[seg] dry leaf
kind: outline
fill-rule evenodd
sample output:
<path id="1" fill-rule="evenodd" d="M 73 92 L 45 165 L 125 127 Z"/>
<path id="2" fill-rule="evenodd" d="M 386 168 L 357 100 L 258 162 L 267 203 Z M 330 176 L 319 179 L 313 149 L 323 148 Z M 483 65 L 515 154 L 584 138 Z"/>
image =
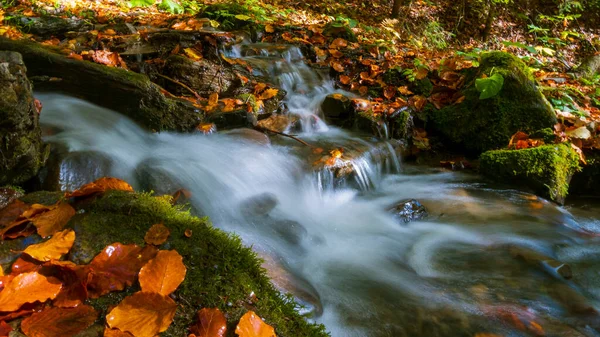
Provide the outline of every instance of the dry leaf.
<path id="1" fill-rule="evenodd" d="M 169 229 L 162 224 L 155 224 L 149 229 L 144 238 L 145 242 L 148 244 L 156 245 L 157 246 L 162 244 L 166 241 L 170 234 Z"/>
<path id="2" fill-rule="evenodd" d="M 340 82 L 345 85 L 347 85 L 351 82 L 351 78 L 349 76 L 345 75 L 340 75 Z"/>
<path id="3" fill-rule="evenodd" d="M 147 264 L 142 267 L 139 273 L 139 281 L 142 291 L 147 292 L 155 292 L 164 295 L 168 295 L 175 291 L 179 285 L 183 282 L 187 270 L 183 262 L 182 256 L 175 250 L 169 251 L 159 251 L 154 259 L 150 260 Z"/>
<path id="4" fill-rule="evenodd" d="M 269 99 L 275 97 L 278 93 L 279 90 L 274 88 L 269 88 L 271 89 L 267 89 L 257 96 L 257 99 L 264 100 Z"/>
<path id="5" fill-rule="evenodd" d="M 345 71 L 344 66 L 341 64 L 337 62 L 331 62 L 331 66 L 333 67 L 335 71 L 342 73 Z"/>
<path id="6" fill-rule="evenodd" d="M 183 50 L 186 56 L 195 61 L 198 61 L 202 59 L 202 54 L 198 53 L 195 49 L 191 48 L 184 48 Z"/>
<path id="7" fill-rule="evenodd" d="M 214 106 L 218 104 L 219 94 L 217 93 L 213 93 L 209 96 L 208 101 L 208 105 L 210 106 Z"/>
<path id="8" fill-rule="evenodd" d="M 190 328 L 190 332 L 197 337 L 224 337 L 226 334 L 226 323 L 227 325 L 226 319 L 223 313 L 217 308 L 204 308 L 197 312 L 197 320 Z"/>
<path id="9" fill-rule="evenodd" d="M 127 297 L 106 316 L 107 323 L 111 328 L 115 328 L 132 333 L 135 337 L 153 337 L 159 333 L 167 330 L 172 321 L 176 311 L 177 305 L 170 297 L 156 293 L 144 292 L 137 292 L 132 295 Z"/>
<path id="10" fill-rule="evenodd" d="M 80 197 L 86 197 L 106 192 L 106 191 L 110 190 L 133 191 L 133 188 L 126 182 L 122 180 L 116 178 L 108 177 L 103 177 L 91 183 L 87 184 L 83 186 L 79 189 L 71 193 L 66 193 L 65 198 Z"/>
<path id="11" fill-rule="evenodd" d="M 270 33 L 274 33 L 275 31 L 274 27 L 271 25 L 269 24 L 265 26 L 265 32 Z"/>
<path id="12" fill-rule="evenodd" d="M 97 298 L 110 292 L 123 290 L 126 286 L 130 286 L 136 281 L 140 268 L 156 255 L 157 249 L 153 246 L 147 246 L 143 248 L 136 245 L 124 245 L 116 243 L 108 246 L 90 262 L 89 266 L 91 274 L 91 278 L 88 284 L 88 289 L 91 298 Z"/>
<path id="13" fill-rule="evenodd" d="M 54 306 L 66 308 L 75 307 L 83 303 L 88 297 L 87 285 L 91 277 L 90 270 L 87 266 L 81 266 L 69 261 L 60 261 L 52 260 L 44 264 L 44 268 L 50 268 L 55 271 L 54 275 L 62 282 L 63 286 L 56 298 L 52 302 Z"/>
<path id="14" fill-rule="evenodd" d="M 345 40 L 341 38 L 337 38 L 330 44 L 329 48 L 332 49 L 337 49 L 345 47 L 348 45 L 348 42 Z"/>
<path id="15" fill-rule="evenodd" d="M 256 315 L 253 311 L 249 311 L 243 315 L 238 324 L 235 331 L 239 337 L 276 337 L 276 335 L 273 327 L 263 322 L 261 318 Z"/>
<path id="16" fill-rule="evenodd" d="M 9 336 L 10 332 L 13 331 L 13 328 L 4 321 L 0 321 L 0 336 L 4 337 L 5 336 Z"/>
<path id="17" fill-rule="evenodd" d="M 64 227 L 75 213 L 76 213 L 72 206 L 64 202 L 59 204 L 54 208 L 31 219 L 31 222 L 36 226 L 38 234 L 43 237 L 47 237 L 63 229 Z"/>
<path id="18" fill-rule="evenodd" d="M 61 282 L 57 278 L 45 276 L 36 272 L 31 272 L 18 275 L 11 280 L 0 293 L 0 311 L 5 312 L 16 311 L 23 305 L 27 303 L 32 303 L 37 301 L 44 302 L 49 299 L 54 299 L 62 288 Z"/>
<path id="19" fill-rule="evenodd" d="M 384 90 L 384 97 L 389 100 L 390 100 L 393 98 L 394 98 L 396 92 L 396 88 L 392 86 L 386 86 Z"/>
<path id="20" fill-rule="evenodd" d="M 184 233 L 184 236 L 188 238 L 190 238 L 192 235 L 193 234 L 191 229 L 186 229 Z"/>
<path id="21" fill-rule="evenodd" d="M 56 233 L 48 240 L 41 243 L 28 246 L 24 251 L 24 253 L 39 261 L 49 261 L 53 259 L 59 259 L 70 250 L 75 240 L 75 231 L 68 229 L 61 232 Z"/>
<path id="22" fill-rule="evenodd" d="M 93 324 L 99 315 L 93 307 L 86 305 L 81 305 L 74 308 L 57 308 L 59 307 L 48 308 L 40 312 L 36 313 L 22 321 L 21 326 L 22 331 L 29 337 L 70 337 L 75 335 L 84 330 Z"/>
<path id="23" fill-rule="evenodd" d="M 34 259 L 26 255 L 22 255 L 11 265 L 11 274 L 16 275 L 28 272 L 36 271 L 40 269 L 42 264 L 41 262 Z"/>
<path id="24" fill-rule="evenodd" d="M 18 218 L 23 212 L 27 210 L 30 206 L 21 201 L 17 199 L 15 200 L 4 208 L 0 210 L 0 230 L 7 226 Z"/>
<path id="25" fill-rule="evenodd" d="M 106 327 L 103 334 L 103 337 L 134 337 L 131 333 L 122 331 L 117 329 L 111 329 L 107 327 Z"/>

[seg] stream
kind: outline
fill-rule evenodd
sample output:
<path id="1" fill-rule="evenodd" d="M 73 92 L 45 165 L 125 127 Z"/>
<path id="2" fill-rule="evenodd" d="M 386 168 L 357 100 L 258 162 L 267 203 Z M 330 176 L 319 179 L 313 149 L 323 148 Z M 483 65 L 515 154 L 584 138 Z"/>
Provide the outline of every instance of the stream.
<path id="1" fill-rule="evenodd" d="M 387 141 L 329 126 L 321 119 L 320 104 L 326 95 L 337 91 L 327 76 L 310 68 L 302 60 L 302 54 L 297 48 L 244 44 L 228 52 L 228 57 L 243 57 L 253 68 L 288 92 L 286 102 L 289 112 L 301 118 L 301 139 L 324 148 L 333 144 L 361 153 L 350 160 L 354 174 L 339 180 L 327 169 L 315 169 L 304 146 L 292 140 L 273 137 L 271 146 L 231 133 L 200 134 L 150 133 L 121 115 L 77 99 L 57 94 L 41 93 L 35 96 L 44 104 L 41 121 L 46 141 L 59 145 L 63 159 L 59 166 L 57 189 L 73 189 L 104 175 L 125 179 L 137 189 L 168 193 L 183 187 L 191 192 L 190 202 L 198 215 L 208 215 L 215 226 L 236 234 L 262 255 L 272 267 L 285 271 L 284 290 L 293 292 L 312 320 L 324 324 L 332 336 L 404 336 L 408 337 L 469 336 L 486 333 L 502 336 L 600 336 L 600 316 L 596 309 L 600 304 L 600 202 L 580 199 L 563 208 L 527 193 L 490 184 L 476 175 L 402 163 L 395 141 Z M 417 199 L 429 210 L 428 218 L 407 223 L 398 220 L 388 209 L 406 199 Z"/>

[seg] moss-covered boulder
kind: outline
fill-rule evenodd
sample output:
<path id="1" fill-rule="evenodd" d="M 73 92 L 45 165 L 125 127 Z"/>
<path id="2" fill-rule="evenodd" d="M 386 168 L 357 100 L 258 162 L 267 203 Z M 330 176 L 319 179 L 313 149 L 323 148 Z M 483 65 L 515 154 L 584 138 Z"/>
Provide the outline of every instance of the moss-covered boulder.
<path id="1" fill-rule="evenodd" d="M 480 172 L 485 175 L 495 180 L 506 183 L 524 186 L 532 189 L 536 194 L 562 204 L 568 192 L 570 181 L 574 173 L 580 169 L 578 155 L 569 144 L 546 145 L 534 148 L 518 150 L 496 150 L 483 153 L 480 158 Z"/>
<path id="2" fill-rule="evenodd" d="M 582 171 L 574 176 L 570 185 L 569 193 L 576 195 L 596 196 L 600 195 L 600 153 L 585 153 L 587 165 L 583 166 Z"/>
<path id="3" fill-rule="evenodd" d="M 321 325 L 311 324 L 298 314 L 295 303 L 275 290 L 261 266 L 261 261 L 251 249 L 243 246 L 239 238 L 212 227 L 206 218 L 197 218 L 170 203 L 171 196 L 158 197 L 148 194 L 138 194 L 130 192 L 112 191 L 94 200 L 83 201 L 73 204 L 78 211 L 66 226 L 76 231 L 76 240 L 67 258 L 79 264 L 86 264 L 107 245 L 115 243 L 144 245 L 144 235 L 153 224 L 162 223 L 170 230 L 170 237 L 159 249 L 176 250 L 182 257 L 187 269 L 185 280 L 171 296 L 179 304 L 173 323 L 161 336 L 186 336 L 198 310 L 205 307 L 217 307 L 226 314 L 228 326 L 227 336 L 235 336 L 234 330 L 241 316 L 249 310 L 253 310 L 269 324 L 273 326 L 280 337 L 313 336 L 328 336 Z M 116 292 L 87 302 L 101 312 L 99 324 L 104 324 L 104 317 L 109 309 L 120 302 L 123 298 L 139 290 L 139 285 L 135 284 L 121 292 Z M 0 241 L 0 262 L 5 271 L 23 248 L 23 243 L 37 242 L 40 238 L 36 235 L 24 240 Z M 52 204 L 61 198 L 62 193 L 36 192 L 20 199 L 28 203 Z"/>
<path id="4" fill-rule="evenodd" d="M 39 114 L 34 101 L 31 84 L 26 75 L 27 70 L 20 54 L 15 52 L 5 51 L 0 51 L 0 186 L 7 184 L 21 184 L 33 177 L 43 165 L 47 157 L 47 147 L 43 145 L 41 138 L 41 130 L 39 124 Z"/>
<path id="5" fill-rule="evenodd" d="M 333 21 L 326 24 L 323 30 L 323 35 L 333 38 L 341 38 L 347 40 L 351 42 L 356 42 L 358 41 L 356 36 L 352 30 L 347 24 L 337 21 Z"/>
<path id="6" fill-rule="evenodd" d="M 556 122 L 556 117 L 552 107 L 537 87 L 534 78 L 526 65 L 516 56 L 503 52 L 490 52 L 482 55 L 480 66 L 477 71 L 469 70 L 465 71 L 466 84 L 461 93 L 466 97 L 462 103 L 449 105 L 437 110 L 431 103 L 425 108 L 424 115 L 429 127 L 437 133 L 442 135 L 454 145 L 472 153 L 480 153 L 487 150 L 505 147 L 514 133 L 518 131 L 529 132 L 553 126 Z M 504 80 L 502 88 L 495 96 L 485 99 L 480 99 L 480 93 L 475 86 L 475 80 L 493 74 L 500 74 Z"/>

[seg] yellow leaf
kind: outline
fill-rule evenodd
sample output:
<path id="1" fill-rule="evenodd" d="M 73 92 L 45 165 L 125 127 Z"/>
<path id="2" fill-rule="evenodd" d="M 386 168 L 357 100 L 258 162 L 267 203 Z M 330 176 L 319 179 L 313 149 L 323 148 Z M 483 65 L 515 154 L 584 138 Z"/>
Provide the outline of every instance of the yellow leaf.
<path id="1" fill-rule="evenodd" d="M 275 31 L 274 27 L 271 25 L 269 24 L 265 26 L 265 31 L 268 33 L 274 33 Z"/>
<path id="2" fill-rule="evenodd" d="M 276 335 L 273 327 L 263 322 L 261 318 L 256 315 L 252 310 L 243 315 L 238 324 L 236 328 L 235 333 L 240 337 L 276 337 Z"/>
<path id="3" fill-rule="evenodd" d="M 24 251 L 24 253 L 39 261 L 47 262 L 53 259 L 58 260 L 65 254 L 69 252 L 75 240 L 75 231 L 68 229 L 61 232 L 58 232 L 52 236 L 49 240 L 41 243 L 28 246 Z"/>
<path id="4" fill-rule="evenodd" d="M 214 93 L 210 95 L 208 101 L 208 105 L 212 106 L 217 105 L 219 97 L 218 93 Z"/>
<path id="5" fill-rule="evenodd" d="M 256 97 L 261 100 L 269 99 L 275 97 L 278 93 L 278 89 L 272 88 L 266 90 Z"/>
<path id="6" fill-rule="evenodd" d="M 175 291 L 179 285 L 183 282 L 187 270 L 183 262 L 182 256 L 175 250 L 169 251 L 159 251 L 155 258 L 149 261 L 145 266 L 141 268 L 139 275 L 139 281 L 142 291 L 158 293 L 164 295 L 168 295 Z"/>
<path id="7" fill-rule="evenodd" d="M 186 48 L 185 47 L 184 52 L 189 58 L 194 60 L 197 61 L 202 59 L 202 55 L 198 53 L 194 49 L 190 48 Z"/>

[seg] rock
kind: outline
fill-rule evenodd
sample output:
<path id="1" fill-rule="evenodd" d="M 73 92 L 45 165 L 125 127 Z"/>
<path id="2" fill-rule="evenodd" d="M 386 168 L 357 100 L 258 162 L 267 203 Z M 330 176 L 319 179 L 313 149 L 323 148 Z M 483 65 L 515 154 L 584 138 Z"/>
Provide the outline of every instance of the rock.
<path id="1" fill-rule="evenodd" d="M 479 153 L 489 150 L 505 147 L 514 133 L 521 131 L 528 133 L 545 128 L 551 128 L 556 122 L 556 117 L 552 107 L 538 88 L 529 68 L 516 56 L 503 52 L 490 52 L 482 54 L 480 68 L 463 71 L 468 85 L 460 92 L 466 97 L 462 103 L 445 106 L 438 110 L 432 104 L 428 104 L 422 113 L 422 117 L 436 133 L 442 135 L 453 144 L 462 148 L 468 152 Z M 501 90 L 496 96 L 481 100 L 479 91 L 475 87 L 475 79 L 480 78 L 485 75 L 489 76 L 493 73 L 503 75 L 504 83 Z"/>
<path id="2" fill-rule="evenodd" d="M 206 117 L 206 121 L 215 124 L 219 130 L 225 130 L 235 128 L 252 127 L 257 124 L 257 115 L 253 111 L 249 112 L 243 107 L 230 111 L 226 111 L 219 109 L 209 112 Z"/>
<path id="3" fill-rule="evenodd" d="M 111 176 L 112 160 L 104 154 L 100 152 L 93 151 L 61 153 L 61 150 L 53 150 L 46 168 L 42 171 L 44 176 L 40 186 L 47 190 L 74 191 L 83 185 L 94 181 L 102 177 Z"/>
<path id="4" fill-rule="evenodd" d="M 135 170 L 136 179 L 141 190 L 146 191 L 153 191 L 159 195 L 171 195 L 183 187 L 181 185 L 177 180 L 173 173 L 169 172 L 163 165 L 162 161 L 152 158 L 148 158 L 139 163 Z"/>
<path id="5" fill-rule="evenodd" d="M 283 239 L 292 245 L 299 245 L 303 238 L 308 237 L 308 232 L 305 227 L 296 221 L 290 220 L 274 220 L 270 225 L 277 234 Z"/>
<path id="6" fill-rule="evenodd" d="M 201 96 L 206 97 L 214 93 L 218 93 L 220 97 L 224 97 L 228 91 L 233 91 L 236 86 L 242 86 L 240 79 L 235 74 L 231 66 L 227 63 L 219 64 L 203 58 L 197 61 L 194 61 L 186 57 L 175 55 L 171 55 L 165 61 L 164 70 L 163 74 L 186 85 L 195 91 Z M 164 79 L 164 86 L 170 92 L 176 95 L 190 95 L 189 91 L 180 85 Z"/>
<path id="7" fill-rule="evenodd" d="M 348 125 L 349 121 L 353 116 L 352 104 L 349 98 L 342 94 L 334 93 L 336 94 L 331 94 L 326 97 L 321 105 L 321 110 L 325 118 L 328 123 L 340 126 Z"/>
<path id="8" fill-rule="evenodd" d="M 396 139 L 403 140 L 409 144 L 412 140 L 412 136 L 414 125 L 414 119 L 410 109 L 405 107 L 400 109 L 391 115 L 391 122 L 389 123 L 390 129 L 389 131 L 391 136 Z"/>
<path id="9" fill-rule="evenodd" d="M 300 127 L 299 122 L 299 118 L 296 116 L 284 115 L 274 114 L 269 117 L 265 119 L 259 120 L 257 124 L 259 127 L 283 133 L 285 133 L 291 130 L 294 132 Z"/>
<path id="10" fill-rule="evenodd" d="M 151 82 L 147 76 L 119 68 L 109 67 L 91 62 L 72 59 L 67 57 L 60 49 L 25 40 L 15 41 L 0 37 L 0 49 L 16 51 L 22 54 L 30 75 L 42 78 L 57 78 L 61 80 L 42 82 L 36 82 L 36 90 L 61 91 L 86 100 L 90 102 L 121 113 L 129 117 L 147 129 L 159 131 L 163 130 L 186 131 L 193 130 L 202 120 L 203 114 L 190 103 L 180 100 L 165 97 L 158 86 Z"/>
<path id="11" fill-rule="evenodd" d="M 356 36 L 350 27 L 345 24 L 338 22 L 334 21 L 326 24 L 323 30 L 323 35 L 334 38 L 341 38 L 351 42 L 358 42 Z"/>
<path id="12" fill-rule="evenodd" d="M 20 190 L 10 187 L 0 187 L 0 211 L 15 200 L 23 196 L 24 194 L 22 190 Z"/>
<path id="13" fill-rule="evenodd" d="M 554 277 L 567 279 L 571 279 L 573 275 L 571 267 L 567 264 L 561 262 L 532 250 L 517 246 L 511 246 L 509 249 L 510 254 L 515 258 L 519 258 L 528 264 L 538 268 L 546 272 L 550 275 Z"/>
<path id="14" fill-rule="evenodd" d="M 247 216 L 267 216 L 279 203 L 275 195 L 271 193 L 266 192 L 249 198 L 241 202 L 240 207 L 243 214 Z"/>
<path id="15" fill-rule="evenodd" d="M 582 170 L 574 175 L 569 187 L 569 194 L 580 195 L 596 196 L 600 195 L 600 154 L 591 152 L 593 153 L 585 153 L 587 164 L 583 166 Z"/>
<path id="16" fill-rule="evenodd" d="M 350 129 L 363 131 L 381 138 L 387 139 L 389 135 L 386 124 L 381 115 L 374 113 L 370 102 L 363 99 L 350 99 L 343 94 L 335 93 L 327 96 L 321 105 L 321 110 L 325 118 L 328 123 Z"/>
<path id="17" fill-rule="evenodd" d="M 56 16 L 45 15 L 40 17 L 34 17 L 20 16 L 13 18 L 18 21 L 20 26 L 27 27 L 27 33 L 46 38 L 55 37 L 59 38 L 64 37 L 66 33 L 74 31 L 79 32 L 89 31 L 93 29 L 94 25 L 85 20 L 80 19 L 76 17 L 64 18 Z"/>
<path id="18" fill-rule="evenodd" d="M 428 213 L 426 209 L 419 201 L 414 199 L 402 201 L 395 206 L 390 209 L 390 212 L 392 212 L 395 218 L 405 223 L 415 220 L 419 220 L 424 218 L 428 216 Z"/>
<path id="19" fill-rule="evenodd" d="M 227 135 L 264 146 L 268 146 L 272 144 L 271 143 L 270 138 L 265 134 L 261 132 L 248 128 L 237 128 L 239 129 L 234 129 L 223 132 L 222 133 Z M 260 120 L 259 123 L 260 125 Z"/>
<path id="20" fill-rule="evenodd" d="M 483 153 L 480 158 L 480 172 L 485 175 L 495 180 L 508 182 L 531 188 L 536 194 L 553 201 L 562 204 L 568 192 L 570 179 L 580 168 L 578 155 L 568 143 L 554 145 L 546 145 L 538 147 L 519 150 L 496 150 Z"/>
<path id="21" fill-rule="evenodd" d="M 33 177 L 45 163 L 48 153 L 48 148 L 42 144 L 41 131 L 39 124 L 39 114 L 32 93 L 32 86 L 26 76 L 27 70 L 20 54 L 15 52 L 5 51 L 0 51 L 0 185 L 11 184 L 21 184 Z"/>

